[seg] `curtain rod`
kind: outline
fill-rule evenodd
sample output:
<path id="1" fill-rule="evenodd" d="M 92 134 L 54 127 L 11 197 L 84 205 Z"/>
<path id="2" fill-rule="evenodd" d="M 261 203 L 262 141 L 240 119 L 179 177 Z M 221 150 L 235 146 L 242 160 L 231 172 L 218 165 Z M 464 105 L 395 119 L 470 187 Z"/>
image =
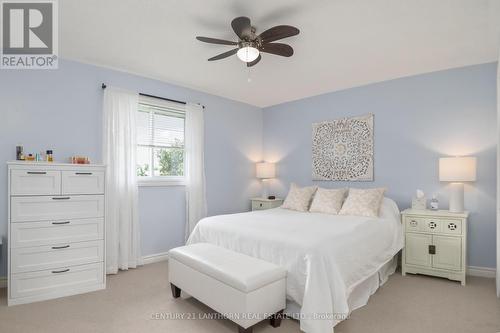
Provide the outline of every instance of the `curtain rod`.
<path id="1" fill-rule="evenodd" d="M 147 97 L 155 98 L 167 101 L 181 104 L 186 105 L 187 103 L 188 102 L 176 100 L 163 97 L 156 96 L 143 93 L 139 93 L 139 95 Z M 105 83 L 102 83 L 101 88 L 104 89 L 107 87 Z M 200 105 L 204 108 L 202 109 L 206 109 L 204 105 Z"/>

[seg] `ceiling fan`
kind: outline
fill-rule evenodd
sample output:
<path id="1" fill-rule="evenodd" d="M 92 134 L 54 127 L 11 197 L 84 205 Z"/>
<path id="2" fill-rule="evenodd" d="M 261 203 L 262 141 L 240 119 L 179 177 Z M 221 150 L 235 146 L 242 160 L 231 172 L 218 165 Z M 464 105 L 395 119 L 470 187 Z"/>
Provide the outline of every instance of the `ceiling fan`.
<path id="1" fill-rule="evenodd" d="M 247 68 L 253 66 L 261 60 L 261 52 L 288 57 L 292 56 L 294 52 L 292 47 L 286 44 L 273 42 L 281 39 L 297 35 L 301 32 L 295 27 L 287 25 L 279 25 L 271 28 L 256 36 L 256 28 L 252 26 L 249 18 L 242 16 L 232 20 L 231 25 L 233 30 L 239 38 L 238 42 L 224 40 L 213 38 L 197 36 L 197 40 L 208 43 L 226 45 L 238 46 L 231 50 L 208 59 L 208 61 L 220 60 L 236 54 L 238 58 L 247 64 Z"/>

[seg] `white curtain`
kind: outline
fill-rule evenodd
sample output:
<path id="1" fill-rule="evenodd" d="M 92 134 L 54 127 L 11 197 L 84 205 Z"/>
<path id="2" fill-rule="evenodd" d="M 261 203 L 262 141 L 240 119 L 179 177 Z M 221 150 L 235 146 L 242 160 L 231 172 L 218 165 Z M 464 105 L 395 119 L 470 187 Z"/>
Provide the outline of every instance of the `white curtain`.
<path id="1" fill-rule="evenodd" d="M 115 274 L 120 270 L 126 270 L 142 264 L 140 249 L 140 237 L 138 215 L 138 194 L 136 170 L 136 123 L 138 104 L 138 94 L 115 88 L 107 87 L 104 94 L 103 112 L 104 116 L 103 153 L 103 162 L 107 165 L 106 186 L 106 268 L 107 274 Z"/>
<path id="2" fill-rule="evenodd" d="M 186 107 L 185 130 L 185 160 L 186 182 L 186 241 L 198 221 L 206 216 L 207 212 L 207 208 L 205 192 L 204 146 L 204 122 L 203 107 L 197 104 L 188 103 Z"/>

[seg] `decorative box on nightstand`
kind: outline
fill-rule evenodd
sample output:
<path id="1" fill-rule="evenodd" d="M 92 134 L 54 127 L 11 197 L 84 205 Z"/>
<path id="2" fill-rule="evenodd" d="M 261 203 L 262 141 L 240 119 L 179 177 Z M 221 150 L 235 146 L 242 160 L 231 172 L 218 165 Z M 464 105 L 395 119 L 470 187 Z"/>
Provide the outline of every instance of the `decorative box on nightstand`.
<path id="1" fill-rule="evenodd" d="M 403 277 L 407 273 L 432 275 L 459 281 L 464 285 L 466 281 L 466 255 L 467 223 L 468 213 L 453 213 L 443 210 L 436 211 L 428 210 L 413 210 L 409 209 L 402 212 L 402 221 L 404 229 L 405 239 L 405 245 L 402 255 L 402 271 Z"/>
<path id="2" fill-rule="evenodd" d="M 257 198 L 253 198 L 251 199 L 252 207 L 252 211 L 269 209 L 276 208 L 282 205 L 283 203 L 283 199 L 275 198 L 277 199 Z"/>

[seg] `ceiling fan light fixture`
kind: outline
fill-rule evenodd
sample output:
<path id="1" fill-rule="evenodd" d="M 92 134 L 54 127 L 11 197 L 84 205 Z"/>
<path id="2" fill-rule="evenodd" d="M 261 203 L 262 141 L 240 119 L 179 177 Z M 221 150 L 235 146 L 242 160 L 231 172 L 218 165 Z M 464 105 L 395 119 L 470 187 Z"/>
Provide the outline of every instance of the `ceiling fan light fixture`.
<path id="1" fill-rule="evenodd" d="M 237 53 L 237 56 L 241 61 L 246 62 L 251 62 L 257 59 L 260 53 L 258 49 L 254 47 L 250 46 L 247 46 L 240 48 Z"/>

